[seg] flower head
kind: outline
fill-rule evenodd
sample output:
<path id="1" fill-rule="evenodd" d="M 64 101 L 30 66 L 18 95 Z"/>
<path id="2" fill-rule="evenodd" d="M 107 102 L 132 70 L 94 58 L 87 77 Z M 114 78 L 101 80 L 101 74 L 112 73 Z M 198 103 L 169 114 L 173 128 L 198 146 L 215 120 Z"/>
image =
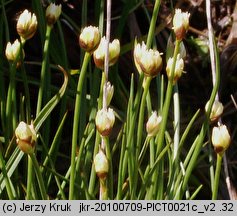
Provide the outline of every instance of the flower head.
<path id="1" fill-rule="evenodd" d="M 10 42 L 8 42 L 6 47 L 5 54 L 8 60 L 9 61 L 13 61 L 17 60 L 17 57 L 19 60 L 19 55 L 21 47 L 20 43 L 18 39 L 16 39 L 12 45 Z M 24 59 L 24 52 L 22 49 L 22 53 Z"/>
<path id="2" fill-rule="evenodd" d="M 94 158 L 94 164 L 96 173 L 98 177 L 102 179 L 106 178 L 109 168 L 109 166 L 107 158 L 103 151 L 102 152 L 101 148 Z"/>
<path id="3" fill-rule="evenodd" d="M 17 23 L 17 31 L 20 36 L 25 40 L 32 38 L 36 31 L 37 27 L 37 20 L 35 14 L 28 11 L 29 10 L 24 10 L 22 14 L 20 15 L 18 20 Z"/>
<path id="4" fill-rule="evenodd" d="M 93 55 L 94 61 L 97 67 L 103 70 L 104 68 L 105 55 L 106 49 L 106 40 L 104 36 L 102 39 L 101 37 L 100 43 L 98 47 L 94 52 Z M 120 53 L 120 43 L 118 39 L 114 39 L 110 44 L 109 42 L 109 66 L 110 66 L 114 65 L 117 61 Z"/>
<path id="5" fill-rule="evenodd" d="M 149 137 L 156 136 L 159 130 L 161 121 L 162 121 L 162 117 L 161 116 L 157 116 L 157 112 L 155 111 L 154 113 L 153 111 L 147 122 L 146 127 L 147 132 Z"/>
<path id="6" fill-rule="evenodd" d="M 33 124 L 29 125 L 22 121 L 21 121 L 17 127 L 15 131 L 16 139 L 17 137 L 16 141 L 20 149 L 25 153 L 29 154 L 34 152 L 35 145 L 37 138 L 36 132 L 34 128 Z"/>
<path id="7" fill-rule="evenodd" d="M 212 107 L 210 115 L 210 119 L 212 122 L 216 120 L 220 117 L 223 112 L 223 108 L 224 110 L 222 103 L 216 100 L 215 100 Z M 209 101 L 208 101 L 205 106 L 205 110 L 207 113 L 207 111 L 209 105 Z"/>
<path id="8" fill-rule="evenodd" d="M 101 37 L 100 34 L 98 27 L 90 26 L 88 26 L 83 29 L 79 37 L 79 42 L 80 46 L 88 52 L 93 52 L 98 46 L 100 42 Z"/>
<path id="9" fill-rule="evenodd" d="M 115 117 L 113 109 L 110 108 L 107 110 L 102 109 L 98 111 L 95 119 L 96 127 L 99 133 L 103 136 L 108 136 L 110 133 L 113 127 L 115 121 Z"/>
<path id="10" fill-rule="evenodd" d="M 155 76 L 161 71 L 162 67 L 162 61 L 161 54 L 156 50 L 149 49 L 149 51 L 147 48 L 144 42 L 141 43 L 143 44 L 137 44 L 134 49 L 134 59 L 136 67 L 139 72 L 143 71 L 146 76 L 154 77 Z"/>
<path id="11" fill-rule="evenodd" d="M 224 153 L 229 146 L 231 141 L 230 135 L 226 126 L 224 125 L 219 125 L 218 127 L 214 127 L 212 131 L 212 135 L 211 140 L 212 138 L 212 143 L 216 152 L 216 153 L 220 154 Z"/>
<path id="12" fill-rule="evenodd" d="M 173 18 L 173 29 L 177 39 L 180 40 L 182 40 L 184 38 L 189 27 L 189 20 L 190 14 L 187 12 L 183 12 L 179 9 L 176 9 L 175 12 L 175 14 Z"/>
<path id="13" fill-rule="evenodd" d="M 183 72 L 184 66 L 184 62 L 182 58 L 181 59 L 179 53 L 177 56 L 176 63 L 173 76 L 173 83 L 175 84 L 177 81 L 181 76 Z M 172 77 L 171 71 L 172 73 L 173 58 L 169 58 L 167 62 L 166 70 L 168 78 L 171 79 Z"/>
<path id="14" fill-rule="evenodd" d="M 51 26 L 56 22 L 61 14 L 62 9 L 60 8 L 62 8 L 61 4 L 57 5 L 53 3 L 50 3 L 46 10 L 46 16 L 47 24 Z"/>

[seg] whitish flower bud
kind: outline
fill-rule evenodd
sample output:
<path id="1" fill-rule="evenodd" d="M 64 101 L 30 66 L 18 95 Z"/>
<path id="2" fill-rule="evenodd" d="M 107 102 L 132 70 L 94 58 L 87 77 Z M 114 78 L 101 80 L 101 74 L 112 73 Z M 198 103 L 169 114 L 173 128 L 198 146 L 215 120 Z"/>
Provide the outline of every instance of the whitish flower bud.
<path id="1" fill-rule="evenodd" d="M 147 132 L 149 137 L 156 136 L 159 130 L 161 121 L 162 121 L 162 117 L 161 116 L 157 116 L 157 112 L 155 111 L 154 113 L 153 111 L 147 122 L 146 127 Z"/>
<path id="2" fill-rule="evenodd" d="M 210 115 L 210 119 L 212 122 L 216 120 L 220 117 L 223 112 L 223 108 L 224 110 L 222 103 L 216 100 L 217 101 L 214 101 L 211 111 Z M 209 101 L 208 101 L 205 106 L 205 111 L 207 112 L 208 107 L 209 105 Z"/>
<path id="3" fill-rule="evenodd" d="M 181 40 L 185 37 L 187 30 L 188 32 L 189 24 L 189 20 L 190 14 L 186 12 L 182 12 L 180 9 L 176 9 L 175 12 L 175 14 L 173 18 L 173 29 L 176 36 L 177 40 Z"/>
<path id="4" fill-rule="evenodd" d="M 19 56 L 21 47 L 19 40 L 17 38 L 12 45 L 10 42 L 8 42 L 6 47 L 5 54 L 8 60 L 9 61 L 13 61 L 17 60 L 17 57 L 19 60 L 20 54 Z M 23 55 L 22 57 L 24 58 L 24 53 L 22 49 L 22 55 Z"/>
<path id="5" fill-rule="evenodd" d="M 108 136 L 110 133 L 113 127 L 115 121 L 115 117 L 113 109 L 110 108 L 107 110 L 102 109 L 98 111 L 95 119 L 96 127 L 99 133 L 103 136 Z"/>
<path id="6" fill-rule="evenodd" d="M 104 36 L 100 41 L 100 43 L 97 49 L 94 51 L 93 55 L 94 61 L 97 67 L 103 70 L 104 70 L 105 55 L 106 49 L 106 40 Z M 120 43 L 118 39 L 116 39 L 111 42 L 113 43 L 109 43 L 109 66 L 111 66 L 115 64 L 116 63 L 120 53 Z"/>
<path id="7" fill-rule="evenodd" d="M 100 34 L 98 27 L 90 26 L 88 26 L 83 29 L 79 37 L 79 43 L 82 49 L 83 48 L 85 51 L 89 52 L 93 52 L 98 46 L 100 42 L 101 37 Z"/>
<path id="8" fill-rule="evenodd" d="M 35 14 L 28 11 L 29 10 L 24 10 L 19 17 L 18 21 L 17 22 L 17 31 L 20 36 L 25 40 L 29 39 L 33 37 L 36 31 L 37 27 L 37 20 Z"/>
<path id="9" fill-rule="evenodd" d="M 107 93 L 107 107 L 109 105 L 112 99 L 114 93 L 114 89 L 113 84 L 112 86 L 110 82 L 107 82 L 105 85 L 105 86 Z"/>
<path id="10" fill-rule="evenodd" d="M 184 62 L 182 58 L 181 59 L 179 53 L 177 56 L 175 68 L 173 76 L 173 83 L 174 85 L 181 76 L 183 72 L 184 66 Z M 170 73 L 172 72 L 173 58 L 169 58 L 167 63 L 166 70 L 168 78 L 171 79 L 172 74 Z"/>
<path id="11" fill-rule="evenodd" d="M 61 14 L 62 9 L 61 4 L 57 5 L 53 3 L 50 3 L 46 10 L 46 20 L 48 25 L 52 26 L 58 19 Z"/>
<path id="12" fill-rule="evenodd" d="M 37 138 L 36 132 L 34 128 L 33 124 L 29 125 L 22 121 L 21 121 L 15 131 L 16 139 L 17 137 L 16 141 L 20 149 L 25 153 L 29 154 L 34 152 L 35 145 Z"/>
<path id="13" fill-rule="evenodd" d="M 156 50 L 150 49 L 148 50 L 144 42 L 141 43 L 143 44 L 137 44 L 134 49 L 134 59 L 136 67 L 139 72 L 143 71 L 145 75 L 150 77 L 154 77 L 161 71 L 162 67 L 162 61 L 161 54 Z"/>
<path id="14" fill-rule="evenodd" d="M 211 140 L 212 138 L 212 143 L 216 152 L 216 153 L 221 154 L 225 152 L 229 146 L 231 141 L 231 140 L 227 127 L 224 125 L 219 125 L 218 127 L 214 127 L 212 131 L 212 135 Z"/>
<path id="15" fill-rule="evenodd" d="M 108 161 L 106 156 L 102 150 L 99 150 L 99 151 L 96 155 L 94 159 L 94 164 L 96 173 L 99 178 L 102 179 L 106 178 L 107 174 L 109 170 L 109 166 Z"/>

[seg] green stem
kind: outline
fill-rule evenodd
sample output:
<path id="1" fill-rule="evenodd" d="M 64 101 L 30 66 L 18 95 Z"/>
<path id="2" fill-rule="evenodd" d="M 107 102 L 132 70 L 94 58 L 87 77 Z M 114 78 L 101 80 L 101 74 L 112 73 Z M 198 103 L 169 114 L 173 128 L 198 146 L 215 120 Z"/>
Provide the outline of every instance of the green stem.
<path id="1" fill-rule="evenodd" d="M 36 114 L 37 116 L 41 110 L 42 107 L 43 95 L 45 85 L 46 75 L 46 69 L 48 57 L 49 51 L 49 44 L 50 38 L 52 27 L 48 25 L 47 24 L 46 32 L 46 36 L 44 45 L 43 54 L 43 58 L 41 70 L 41 77 L 39 90 L 38 95 L 37 107 Z"/>
<path id="2" fill-rule="evenodd" d="M 10 183 L 10 182 L 7 172 L 4 159 L 2 153 L 1 148 L 0 150 L 0 162 L 1 168 L 5 181 L 7 192 L 8 196 L 10 200 L 14 200 L 14 198 L 12 190 Z"/>
<path id="3" fill-rule="evenodd" d="M 139 77 L 139 81 L 138 88 L 134 102 L 134 104 L 132 108 L 131 109 L 131 116 L 129 119 L 129 124 L 131 125 L 127 125 L 128 132 L 126 133 L 128 134 L 127 139 L 127 150 L 125 153 L 125 157 L 128 157 L 128 168 L 129 178 L 129 182 L 134 182 L 132 183 L 136 184 L 136 179 L 134 175 L 135 170 L 138 170 L 138 168 L 135 169 L 135 166 L 138 166 L 137 162 L 135 158 L 136 154 L 134 146 L 134 131 L 137 119 L 138 111 L 141 97 L 142 91 L 142 85 L 144 77 L 144 76 L 143 72 Z M 135 186 L 134 188 L 132 184 L 129 184 L 130 191 L 131 195 L 131 199 L 135 199 Z"/>
<path id="4" fill-rule="evenodd" d="M 147 77 L 145 83 L 144 91 L 143 93 L 141 102 L 140 107 L 139 118 L 138 123 L 137 140 L 135 156 L 134 170 L 133 175 L 133 188 L 132 199 L 134 199 L 138 182 L 138 172 L 139 168 L 138 166 L 138 162 L 141 146 L 143 132 L 144 116 L 146 100 L 147 94 L 149 90 L 150 83 L 152 79 L 152 77 Z"/>
<path id="5" fill-rule="evenodd" d="M 79 123 L 81 104 L 81 100 L 82 92 L 85 76 L 87 71 L 87 67 L 91 57 L 90 53 L 86 52 L 84 58 L 83 64 L 82 65 L 81 72 L 79 78 L 77 89 L 77 93 L 76 97 L 74 113 L 73 128 L 72 141 L 71 160 L 71 172 L 70 177 L 69 194 L 69 198 L 71 201 L 74 197 L 74 193 L 75 177 L 75 172 L 76 164 L 75 160 L 76 156 L 76 151 L 78 139 L 78 133 Z"/>
<path id="6" fill-rule="evenodd" d="M 28 124 L 30 124 L 31 110 L 30 99 L 30 95 L 28 83 L 27 76 L 24 66 L 22 66 L 22 77 L 24 86 L 26 101 L 26 119 Z"/>
<path id="7" fill-rule="evenodd" d="M 143 132 L 144 116 L 146 100 L 147 94 L 149 90 L 150 82 L 151 84 L 152 77 L 147 77 L 145 83 L 144 91 L 142 97 L 140 108 L 139 117 L 138 125 L 137 140 L 136 155 L 137 160 L 138 158 L 141 146 Z"/>
<path id="8" fill-rule="evenodd" d="M 34 153 L 30 153 L 32 154 L 29 154 L 32 161 L 33 166 L 35 170 L 36 175 L 38 182 L 42 198 L 45 200 L 47 200 L 48 199 L 44 183 L 42 175 L 40 169 L 38 162 Z"/>
<path id="9" fill-rule="evenodd" d="M 152 43 L 152 41 L 154 38 L 155 29 L 156 25 L 156 22 L 159 10 L 161 0 L 160 2 L 160 0 L 156 0 L 155 3 L 152 15 L 152 18 L 150 24 L 147 40 L 146 46 L 148 47 L 146 48 L 150 48 Z"/>
<path id="10" fill-rule="evenodd" d="M 125 142 L 126 144 L 125 139 L 126 123 L 124 125 L 123 131 L 123 135 L 121 148 L 120 155 L 119 163 L 118 174 L 118 181 L 117 194 L 116 198 L 117 200 L 121 200 L 122 198 L 122 189 L 124 178 L 125 172 L 126 174 L 127 166 L 126 167 L 125 169 L 123 165 L 125 162 L 126 164 L 127 165 L 127 153 L 125 153 L 125 147 L 126 149 Z"/>
<path id="11" fill-rule="evenodd" d="M 171 77 L 168 82 L 168 84 L 165 101 L 164 104 L 162 111 L 162 120 L 160 128 L 160 130 L 157 143 L 158 143 L 157 148 L 157 153 L 158 155 L 161 150 L 163 145 L 164 138 L 167 122 L 170 105 L 171 98 L 172 94 L 173 86 L 173 79 L 176 62 L 177 56 L 179 52 L 179 48 L 181 41 L 177 40 L 176 41 L 175 48 L 173 58 L 173 64 L 171 70 Z"/>
<path id="12" fill-rule="evenodd" d="M 28 158 L 28 165 L 27 180 L 27 190 L 26 199 L 28 200 L 32 199 L 31 192 L 32 188 L 33 174 L 33 164 L 31 159 L 29 155 Z"/>
<path id="13" fill-rule="evenodd" d="M 107 137 L 103 137 L 104 143 L 105 141 L 106 155 L 109 165 L 109 171 L 107 179 L 107 186 L 106 186 L 108 189 L 108 198 L 112 200 L 113 198 L 113 167 L 112 162 L 111 151 L 110 147 L 109 138 Z"/>
<path id="14" fill-rule="evenodd" d="M 214 185 L 212 197 L 212 200 L 216 200 L 217 199 L 218 191 L 219 183 L 221 168 L 223 156 L 223 154 L 217 154 L 217 161 L 215 173 Z"/>
<path id="15" fill-rule="evenodd" d="M 13 100 L 12 95 L 13 89 L 15 85 L 14 83 L 15 81 L 16 67 L 16 63 L 13 63 L 10 68 L 10 80 L 8 90 L 7 96 L 6 109 L 6 128 L 5 139 L 5 143 L 8 143 L 10 138 L 10 134 L 12 133 L 11 127 L 12 129 L 12 110 Z"/>

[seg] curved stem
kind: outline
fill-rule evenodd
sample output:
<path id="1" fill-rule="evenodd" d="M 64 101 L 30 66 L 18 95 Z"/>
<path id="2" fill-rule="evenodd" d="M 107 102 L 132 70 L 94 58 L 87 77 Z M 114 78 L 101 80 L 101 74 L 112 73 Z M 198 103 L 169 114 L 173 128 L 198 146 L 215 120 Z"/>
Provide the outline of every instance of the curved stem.
<path id="1" fill-rule="evenodd" d="M 76 151 L 78 139 L 79 118 L 80 116 L 81 102 L 82 90 L 86 73 L 88 64 L 90 59 L 90 53 L 86 52 L 84 58 L 83 64 L 81 70 L 81 72 L 79 78 L 77 89 L 77 93 L 76 97 L 74 113 L 73 128 L 72 141 L 71 160 L 71 172 L 70 176 L 69 195 L 69 199 L 72 200 L 74 196 L 75 175 L 76 162 L 75 161 L 76 155 Z"/>
<path id="2" fill-rule="evenodd" d="M 223 155 L 221 154 L 217 154 L 217 161 L 215 174 L 214 185 L 212 197 L 212 200 L 216 200 L 217 199 L 218 191 L 219 183 L 221 168 Z"/>

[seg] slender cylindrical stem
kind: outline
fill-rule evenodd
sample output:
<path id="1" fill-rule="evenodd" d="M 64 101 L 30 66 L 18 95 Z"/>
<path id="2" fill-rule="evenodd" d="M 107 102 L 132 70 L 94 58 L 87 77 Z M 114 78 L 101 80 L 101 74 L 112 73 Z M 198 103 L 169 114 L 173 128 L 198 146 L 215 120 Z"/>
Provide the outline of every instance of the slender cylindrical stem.
<path id="1" fill-rule="evenodd" d="M 167 89 L 166 94 L 166 96 L 162 112 L 162 120 L 160 128 L 160 132 L 159 132 L 157 149 L 157 153 L 158 155 L 161 149 L 162 149 L 164 138 L 167 122 L 170 105 L 172 93 L 173 91 L 173 79 L 176 62 L 177 56 L 179 52 L 179 49 L 181 41 L 177 40 L 176 41 L 175 48 L 173 58 L 173 64 L 171 70 L 171 77 L 169 80 Z"/>
<path id="2" fill-rule="evenodd" d="M 46 35 L 45 40 L 43 52 L 43 58 L 41 70 L 41 77 L 39 90 L 38 95 L 37 107 L 36 114 L 38 115 L 42 108 L 43 94 L 45 85 L 46 75 L 46 70 L 48 57 L 49 51 L 49 44 L 50 38 L 52 27 L 48 25 L 47 26 L 46 31 Z"/>
<path id="3" fill-rule="evenodd" d="M 214 185 L 212 197 L 212 200 L 216 200 L 217 199 L 219 184 L 220 175 L 222 162 L 223 155 L 221 154 L 217 154 L 217 160 L 215 174 Z"/>
<path id="4" fill-rule="evenodd" d="M 42 199 L 46 200 L 48 199 L 46 191 L 45 186 L 42 175 L 40 169 L 38 162 L 34 153 L 30 154 L 29 154 L 32 161 L 33 166 L 35 171 L 39 186 L 42 198 Z"/>
<path id="5" fill-rule="evenodd" d="M 84 58 L 83 64 L 82 65 L 81 72 L 79 78 L 77 89 L 77 93 L 76 97 L 74 113 L 73 128 L 72 141 L 71 160 L 71 172 L 70 177 L 69 194 L 69 198 L 71 201 L 74 197 L 75 176 L 76 161 L 76 151 L 78 140 L 78 134 L 79 122 L 81 106 L 82 91 L 86 73 L 88 64 L 91 56 L 90 57 L 90 53 L 86 52 Z"/>

